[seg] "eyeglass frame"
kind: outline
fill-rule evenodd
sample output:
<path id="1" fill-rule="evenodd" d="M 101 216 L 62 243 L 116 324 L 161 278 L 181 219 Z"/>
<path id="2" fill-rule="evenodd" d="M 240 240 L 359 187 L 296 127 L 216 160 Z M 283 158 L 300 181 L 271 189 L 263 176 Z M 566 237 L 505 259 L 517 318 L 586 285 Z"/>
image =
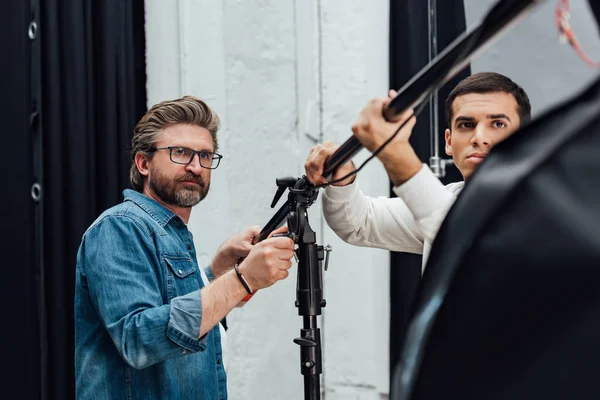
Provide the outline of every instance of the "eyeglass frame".
<path id="1" fill-rule="evenodd" d="M 223 156 L 217 153 L 209 151 L 203 150 L 195 150 L 187 147 L 181 146 L 166 146 L 168 147 L 153 148 L 150 152 L 155 152 L 161 150 L 169 150 L 169 155 L 170 161 L 176 164 L 181 165 L 189 165 L 194 159 L 198 154 L 199 164 L 202 168 L 213 170 L 217 168 L 220 164 L 220 162 Z M 172 153 L 173 149 L 183 149 L 191 151 L 192 155 L 187 163 L 178 162 L 173 160 Z M 208 154 L 212 154 L 214 160 L 216 155 L 217 165 L 214 167 L 206 167 L 202 165 L 201 160 L 200 153 Z"/>

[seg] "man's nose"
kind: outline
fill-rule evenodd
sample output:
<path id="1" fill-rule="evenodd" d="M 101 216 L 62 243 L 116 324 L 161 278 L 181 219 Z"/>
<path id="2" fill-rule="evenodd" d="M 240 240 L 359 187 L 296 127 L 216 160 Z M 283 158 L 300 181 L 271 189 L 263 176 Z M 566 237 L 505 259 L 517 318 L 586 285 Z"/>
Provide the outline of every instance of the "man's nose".
<path id="1" fill-rule="evenodd" d="M 199 154 L 194 154 L 194 156 L 191 161 L 186 167 L 186 170 L 190 171 L 197 175 L 199 174 L 202 169 L 202 165 L 201 167 L 200 162 Z"/>
<path id="2" fill-rule="evenodd" d="M 488 147 L 492 145 L 492 143 L 487 131 L 483 125 L 478 125 L 474 131 L 471 139 L 471 143 L 474 145 L 482 146 L 483 147 Z"/>

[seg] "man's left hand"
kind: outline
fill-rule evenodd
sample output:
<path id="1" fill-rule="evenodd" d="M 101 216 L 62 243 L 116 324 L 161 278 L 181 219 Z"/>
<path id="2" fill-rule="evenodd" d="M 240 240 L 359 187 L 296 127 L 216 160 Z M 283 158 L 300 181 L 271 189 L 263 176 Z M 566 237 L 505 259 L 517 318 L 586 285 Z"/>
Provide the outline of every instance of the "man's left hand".
<path id="1" fill-rule="evenodd" d="M 397 120 L 393 122 L 387 121 L 383 115 L 383 111 L 397 94 L 394 90 L 390 90 L 387 99 L 373 99 L 364 107 L 352 128 L 354 135 L 366 149 L 372 152 L 376 151 L 398 130 L 397 134 L 377 156 L 383 164 L 394 186 L 398 186 L 405 182 L 417 173 L 422 167 L 421 162 L 409 142 L 413 127 L 415 126 L 416 120 L 413 109 L 406 110 L 397 116 Z"/>
<path id="2" fill-rule="evenodd" d="M 413 109 L 409 109 L 398 115 L 396 121 L 386 121 L 383 115 L 383 109 L 388 106 L 397 93 L 393 90 L 390 90 L 386 99 L 380 98 L 372 99 L 362 110 L 358 118 L 352 127 L 353 134 L 361 143 L 361 144 L 371 152 L 375 152 L 378 148 L 398 130 L 403 123 L 407 122 L 398 133 L 392 142 L 388 147 L 390 148 L 397 144 L 403 145 L 407 145 L 414 126 L 416 122 Z"/>
<path id="3" fill-rule="evenodd" d="M 246 257 L 254 245 L 260 233 L 260 226 L 256 225 L 246 229 L 226 240 L 219 248 L 211 264 L 211 270 L 216 279 L 217 278 L 234 267 L 234 265 L 238 262 L 239 258 Z"/>

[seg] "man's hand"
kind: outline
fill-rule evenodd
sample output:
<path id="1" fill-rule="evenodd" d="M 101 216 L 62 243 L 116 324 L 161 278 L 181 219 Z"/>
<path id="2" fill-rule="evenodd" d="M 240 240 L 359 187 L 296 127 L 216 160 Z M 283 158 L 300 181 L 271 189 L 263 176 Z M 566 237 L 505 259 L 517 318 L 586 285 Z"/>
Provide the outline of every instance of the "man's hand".
<path id="1" fill-rule="evenodd" d="M 385 147 L 392 147 L 396 144 L 408 144 L 409 139 L 416 121 L 413 110 L 409 109 L 400 114 L 395 122 L 388 122 L 383 115 L 383 110 L 392 100 L 396 95 L 395 90 L 390 90 L 386 99 L 380 98 L 372 99 L 362 110 L 358 118 L 352 127 L 352 131 L 361 144 L 371 152 L 376 151 L 386 140 L 390 138 L 401 125 L 410 118 L 406 124 L 400 131 L 392 142 Z"/>
<path id="2" fill-rule="evenodd" d="M 216 279 L 217 278 L 233 268 L 238 261 L 239 258 L 247 256 L 254 245 L 255 240 L 258 238 L 260 231 L 260 226 L 252 226 L 226 240 L 220 247 L 211 264 L 211 270 Z"/>
<path id="3" fill-rule="evenodd" d="M 395 122 L 388 122 L 383 115 L 383 110 L 396 95 L 396 91 L 390 90 L 387 99 L 373 99 L 364 107 L 352 128 L 354 134 L 364 147 L 373 152 L 380 148 L 400 127 L 405 121 L 406 123 L 400 130 L 396 136 L 378 155 L 384 166 L 393 184 L 397 186 L 403 183 L 412 177 L 421 169 L 422 165 L 419 159 L 409 143 L 409 139 L 416 122 L 413 109 L 409 109 L 400 114 Z"/>
<path id="4" fill-rule="evenodd" d="M 259 233 L 258 227 L 252 227 L 229 239 L 221 248 L 220 254 L 232 252 L 226 256 L 234 256 L 236 264 L 238 255 L 246 253 L 247 257 L 239 266 L 239 270 L 250 287 L 254 291 L 265 288 L 288 276 L 288 270 L 292 264 L 290 260 L 293 256 L 294 242 L 287 237 L 271 237 L 277 233 L 283 233 L 287 231 L 287 227 L 283 227 L 272 232 L 267 239 L 255 245 L 252 245 L 254 239 Z M 202 301 L 202 311 L 198 338 L 202 337 L 230 312 L 247 294 L 246 289 L 238 278 L 235 271 L 229 270 L 220 278 L 202 288 L 200 294 Z"/>
<path id="5" fill-rule="evenodd" d="M 292 264 L 291 260 L 294 253 L 294 243 L 289 237 L 271 237 L 277 233 L 282 233 L 287 231 L 287 226 L 272 232 L 268 238 L 257 244 L 253 247 L 247 257 L 238 267 L 253 291 L 269 287 L 278 281 L 287 278 L 289 273 L 288 270 Z"/>
<path id="6" fill-rule="evenodd" d="M 312 147 L 304 165 L 307 177 L 310 182 L 315 185 L 325 184 L 328 181 L 322 176 L 326 160 L 336 151 L 339 146 L 330 141 Z M 348 162 L 334 171 L 331 180 L 336 180 L 355 170 L 355 166 L 353 162 Z M 354 175 L 333 185 L 336 186 L 345 186 L 353 182 L 355 178 Z"/>

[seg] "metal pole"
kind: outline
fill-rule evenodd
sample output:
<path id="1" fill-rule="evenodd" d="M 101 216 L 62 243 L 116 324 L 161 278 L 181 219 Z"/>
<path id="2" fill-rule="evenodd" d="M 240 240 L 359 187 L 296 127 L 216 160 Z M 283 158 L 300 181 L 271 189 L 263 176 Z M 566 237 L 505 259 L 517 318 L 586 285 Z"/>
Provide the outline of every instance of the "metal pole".
<path id="1" fill-rule="evenodd" d="M 429 98 L 430 122 L 430 153 L 429 164 L 432 171 L 436 177 L 441 178 L 445 176 L 445 160 L 440 159 L 439 140 L 439 114 L 438 87 L 431 94 Z M 428 27 L 429 49 L 429 60 L 430 64 L 438 55 L 437 36 L 437 0 L 428 0 Z"/>

